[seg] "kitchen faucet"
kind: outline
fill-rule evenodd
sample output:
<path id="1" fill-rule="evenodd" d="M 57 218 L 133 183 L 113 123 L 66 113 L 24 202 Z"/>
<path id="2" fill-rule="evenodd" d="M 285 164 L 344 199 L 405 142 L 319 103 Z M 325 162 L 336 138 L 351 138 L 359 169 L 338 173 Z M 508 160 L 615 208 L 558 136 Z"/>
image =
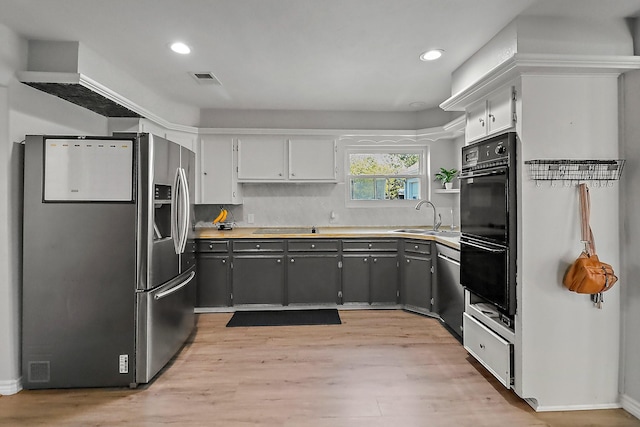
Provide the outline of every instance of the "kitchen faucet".
<path id="1" fill-rule="evenodd" d="M 433 209 L 433 231 L 438 231 L 439 227 L 440 227 L 441 223 L 441 215 L 437 215 L 440 217 L 440 221 L 437 221 L 436 211 L 436 207 L 435 206 L 431 201 L 427 200 L 420 200 L 415 207 L 416 210 L 420 210 L 421 206 L 424 204 L 429 204 Z"/>

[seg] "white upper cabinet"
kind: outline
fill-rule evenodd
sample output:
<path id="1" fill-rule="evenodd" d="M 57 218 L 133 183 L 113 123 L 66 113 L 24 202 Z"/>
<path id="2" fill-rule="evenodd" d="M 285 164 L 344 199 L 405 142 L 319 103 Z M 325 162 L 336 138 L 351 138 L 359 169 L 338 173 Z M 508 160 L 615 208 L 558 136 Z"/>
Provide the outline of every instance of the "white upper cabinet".
<path id="1" fill-rule="evenodd" d="M 304 138 L 289 139 L 289 180 L 312 181 L 327 181 L 331 182 L 336 180 L 336 143 L 334 139 Z"/>
<path id="2" fill-rule="evenodd" d="M 238 179 L 243 182 L 252 181 L 282 181 L 286 179 L 287 140 L 284 137 L 265 135 L 238 136 Z"/>
<path id="3" fill-rule="evenodd" d="M 238 136 L 238 181 L 243 182 L 336 182 L 336 143 L 334 138 L 322 137 L 293 137 L 289 139 L 283 136 L 267 135 Z"/>
<path id="4" fill-rule="evenodd" d="M 236 166 L 237 162 L 237 143 L 231 135 L 203 135 L 200 142 L 200 198 L 199 203 L 206 204 L 243 204 L 242 186 L 238 183 Z"/>
<path id="5" fill-rule="evenodd" d="M 486 98 L 470 106 L 467 110 L 466 143 L 468 143 L 509 129 L 514 126 L 514 96 L 513 88 L 510 86 L 501 89 L 493 93 Z"/>

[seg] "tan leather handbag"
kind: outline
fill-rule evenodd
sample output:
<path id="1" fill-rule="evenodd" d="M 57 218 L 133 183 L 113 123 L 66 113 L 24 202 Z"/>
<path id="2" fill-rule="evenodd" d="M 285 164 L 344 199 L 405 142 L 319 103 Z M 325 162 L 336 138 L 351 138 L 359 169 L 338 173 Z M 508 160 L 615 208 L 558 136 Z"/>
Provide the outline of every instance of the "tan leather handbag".
<path id="1" fill-rule="evenodd" d="M 579 188 L 581 219 L 581 230 L 582 240 L 585 245 L 585 249 L 567 271 L 563 280 L 564 285 L 570 290 L 578 293 L 591 294 L 596 296 L 591 298 L 599 307 L 602 301 L 602 292 L 609 290 L 617 281 L 618 279 L 615 275 L 611 265 L 600 261 L 596 253 L 594 238 L 589 222 L 590 210 L 590 201 L 589 190 L 586 184 L 582 183 Z"/>

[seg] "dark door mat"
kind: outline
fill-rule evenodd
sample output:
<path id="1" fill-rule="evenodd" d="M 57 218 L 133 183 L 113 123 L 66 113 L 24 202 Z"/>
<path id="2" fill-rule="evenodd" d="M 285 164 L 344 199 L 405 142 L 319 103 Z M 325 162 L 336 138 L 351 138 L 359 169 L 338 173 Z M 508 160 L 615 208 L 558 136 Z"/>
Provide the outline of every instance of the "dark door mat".
<path id="1" fill-rule="evenodd" d="M 341 320 L 337 309 L 307 309 L 303 310 L 276 310 L 254 311 L 236 311 L 226 326 L 231 327 L 264 326 L 279 326 L 302 325 L 330 325 L 341 324 Z"/>

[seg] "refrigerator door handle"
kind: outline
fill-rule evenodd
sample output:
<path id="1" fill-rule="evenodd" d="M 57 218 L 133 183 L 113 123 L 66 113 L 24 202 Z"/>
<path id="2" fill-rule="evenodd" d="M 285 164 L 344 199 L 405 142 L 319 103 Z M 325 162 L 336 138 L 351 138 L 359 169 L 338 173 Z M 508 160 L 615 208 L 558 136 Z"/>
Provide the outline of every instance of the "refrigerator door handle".
<path id="1" fill-rule="evenodd" d="M 180 168 L 177 168 L 174 180 L 172 192 L 171 207 L 171 234 L 173 241 L 175 253 L 179 255 L 180 251 L 181 230 L 178 223 L 179 219 L 179 215 L 178 210 L 180 207 L 180 202 L 179 198 L 181 198 L 181 186 L 180 181 L 181 179 Z"/>
<path id="2" fill-rule="evenodd" d="M 176 292 L 184 287 L 192 281 L 196 274 L 193 270 L 189 275 L 187 279 L 186 279 L 182 282 L 168 289 L 158 293 L 154 295 L 154 299 L 157 300 L 161 299 L 170 295 Z"/>
<path id="3" fill-rule="evenodd" d="M 185 170 L 182 168 L 180 168 L 181 179 L 182 189 L 183 213 L 182 218 L 182 232 L 180 244 L 180 253 L 184 253 L 187 244 L 188 232 L 190 217 L 189 219 L 190 211 L 189 207 L 190 205 L 189 192 L 188 183 Z"/>

